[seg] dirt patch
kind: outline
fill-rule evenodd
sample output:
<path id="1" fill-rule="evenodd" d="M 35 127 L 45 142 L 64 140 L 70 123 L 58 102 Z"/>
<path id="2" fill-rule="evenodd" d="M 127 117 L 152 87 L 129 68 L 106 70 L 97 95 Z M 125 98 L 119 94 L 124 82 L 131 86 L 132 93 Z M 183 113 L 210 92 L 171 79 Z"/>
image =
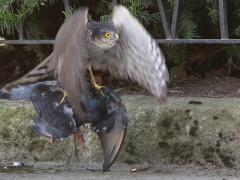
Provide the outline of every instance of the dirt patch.
<path id="1" fill-rule="evenodd" d="M 43 163 L 39 163 L 31 164 L 27 167 L 14 167 L 0 166 L 0 169 L 4 169 L 0 174 L 2 180 L 19 179 L 27 180 L 30 179 L 40 180 L 55 179 L 59 180 L 66 179 L 107 179 L 132 179 L 165 180 L 173 179 L 177 180 L 181 179 L 190 180 L 203 180 L 214 179 L 231 180 L 238 179 L 239 175 L 239 169 L 230 169 L 224 168 L 222 169 L 216 168 L 210 164 L 208 166 L 204 167 L 188 165 L 187 166 L 171 165 L 166 166 L 161 164 L 145 164 L 141 165 L 137 164 L 133 165 L 123 164 L 114 164 L 110 171 L 106 172 L 102 172 L 96 168 L 99 164 L 93 163 L 94 164 L 68 163 L 69 164 L 54 162 L 47 162 Z M 139 169 L 130 174 L 130 171 L 132 169 Z"/>
<path id="2" fill-rule="evenodd" d="M 174 82 L 170 82 L 168 85 L 168 97 L 201 97 L 214 98 L 235 97 L 240 97 L 240 79 L 238 78 L 231 77 L 219 78 L 215 76 L 212 77 L 208 79 L 190 80 Z M 147 91 L 136 84 L 126 81 L 120 81 L 117 85 L 112 83 L 112 84 L 105 85 L 111 88 L 116 92 L 120 93 L 121 94 L 142 94 L 146 95 L 150 94 Z M 104 81 L 103 84 L 105 83 Z"/>
<path id="3" fill-rule="evenodd" d="M 191 81 L 182 81 L 177 85 L 173 87 L 168 88 L 169 96 L 180 97 L 185 97 L 189 96 L 196 97 L 220 98 L 227 97 L 240 97 L 240 79 L 238 78 L 231 77 L 221 78 L 221 79 L 215 76 L 208 79 L 199 80 Z"/>

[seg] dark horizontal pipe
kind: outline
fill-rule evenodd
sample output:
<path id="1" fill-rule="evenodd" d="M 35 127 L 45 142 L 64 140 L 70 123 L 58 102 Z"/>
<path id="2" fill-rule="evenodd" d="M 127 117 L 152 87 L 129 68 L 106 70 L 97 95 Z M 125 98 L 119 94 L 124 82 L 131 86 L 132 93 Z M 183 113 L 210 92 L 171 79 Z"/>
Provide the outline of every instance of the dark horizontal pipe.
<path id="1" fill-rule="evenodd" d="M 240 39 L 155 39 L 155 41 L 159 44 L 240 44 Z"/>
<path id="2" fill-rule="evenodd" d="M 155 39 L 157 43 L 162 44 L 240 44 L 240 39 Z M 54 40 L 0 40 L 0 44 L 53 44 L 54 42 Z"/>
<path id="3" fill-rule="evenodd" d="M 0 44 L 53 44 L 54 42 L 54 40 L 0 40 Z"/>

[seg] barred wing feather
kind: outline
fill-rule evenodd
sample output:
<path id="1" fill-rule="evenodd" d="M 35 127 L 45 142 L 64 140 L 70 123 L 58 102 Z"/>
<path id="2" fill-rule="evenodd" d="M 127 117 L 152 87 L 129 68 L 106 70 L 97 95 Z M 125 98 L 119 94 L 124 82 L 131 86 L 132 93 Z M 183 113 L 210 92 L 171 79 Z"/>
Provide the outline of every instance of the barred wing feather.
<path id="1" fill-rule="evenodd" d="M 144 87 L 151 92 L 160 103 L 165 101 L 167 94 L 167 87 L 166 83 L 169 79 L 169 74 L 165 62 L 165 58 L 158 45 L 157 44 L 147 31 L 135 17 L 123 6 L 116 6 L 113 11 L 112 19 L 115 25 L 119 31 L 119 42 L 112 48 L 104 53 L 105 54 L 98 59 L 93 62 L 93 68 L 98 69 L 105 71 L 107 70 L 115 77 L 121 79 L 126 79 L 129 77 L 133 81 L 135 81 Z"/>

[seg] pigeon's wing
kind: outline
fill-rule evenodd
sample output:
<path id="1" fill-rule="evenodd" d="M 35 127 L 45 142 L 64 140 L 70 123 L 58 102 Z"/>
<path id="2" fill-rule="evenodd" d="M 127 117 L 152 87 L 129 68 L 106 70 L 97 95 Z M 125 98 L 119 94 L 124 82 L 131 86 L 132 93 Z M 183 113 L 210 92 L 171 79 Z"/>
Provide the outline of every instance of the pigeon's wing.
<path id="1" fill-rule="evenodd" d="M 53 138 L 65 138 L 69 136 L 71 134 L 76 131 L 76 124 L 75 120 L 73 116 L 73 111 L 70 105 L 66 100 L 62 103 L 60 103 L 60 102 L 63 96 L 62 89 L 57 85 L 53 85 L 43 84 L 34 88 L 34 94 L 31 98 L 31 100 L 36 111 L 38 115 L 38 116 L 33 119 L 34 123 L 33 127 L 32 125 L 32 130 L 37 133 L 41 135 L 47 136 Z"/>
<path id="2" fill-rule="evenodd" d="M 7 93 L 2 90 L 0 90 L 0 99 L 17 100 L 24 100 L 31 101 L 31 97 L 35 95 L 36 91 L 35 90 L 36 88 L 41 86 L 44 85 L 53 86 L 57 86 L 57 81 L 43 81 L 45 82 L 40 82 L 32 84 L 21 85 L 17 85 L 17 86 L 11 88 Z"/>
<path id="3" fill-rule="evenodd" d="M 53 56 L 53 60 L 51 66 L 54 67 L 54 74 L 58 79 L 62 88 L 67 92 L 68 99 L 74 108 L 75 112 L 78 117 L 82 118 L 82 112 L 79 101 L 79 97 L 84 98 L 86 93 L 85 76 L 85 71 L 84 71 L 86 64 L 87 59 L 85 47 L 85 42 L 87 19 L 87 8 L 81 8 L 68 18 L 63 24 L 57 34 L 54 45 Z"/>
<path id="4" fill-rule="evenodd" d="M 167 95 L 167 87 L 166 83 L 169 79 L 169 76 L 164 56 L 158 45 L 139 21 L 123 6 L 119 5 L 119 6 L 114 7 L 113 12 L 112 19 L 116 27 L 119 32 L 119 40 L 116 45 L 109 50 L 105 52 L 103 56 L 94 61 L 92 67 L 95 69 L 99 69 L 104 71 L 108 70 L 111 74 L 117 78 L 121 79 L 125 79 L 129 78 L 133 81 L 135 81 L 144 87 L 151 92 L 160 103 L 164 101 Z"/>
<path id="5" fill-rule="evenodd" d="M 111 103 L 110 103 L 112 111 L 115 111 L 116 113 L 115 123 L 114 128 L 110 133 L 104 134 L 98 133 L 98 135 L 100 139 L 101 145 L 103 149 L 104 155 L 104 161 L 103 165 L 102 170 L 106 170 L 109 169 L 116 159 L 119 153 L 125 137 L 127 129 L 128 117 L 127 112 L 125 106 L 122 101 L 114 92 L 110 92 Z M 104 95 L 106 90 L 108 91 L 111 90 L 105 87 L 106 88 L 102 88 Z"/>
<path id="6" fill-rule="evenodd" d="M 93 122 L 91 128 L 92 130 L 93 131 L 101 134 L 105 134 L 110 132 L 114 129 L 116 118 L 116 111 L 111 111 L 113 112 L 106 114 L 108 115 L 105 115 L 104 119 L 101 120 L 101 121 L 94 123 Z"/>
<path id="7" fill-rule="evenodd" d="M 33 83 L 35 83 L 48 77 L 51 77 L 53 74 L 53 67 L 52 69 L 50 65 L 49 67 L 50 60 L 52 59 L 52 54 L 50 54 L 46 59 L 39 64 L 32 70 L 21 78 L 15 81 L 9 83 L 5 85 L 2 89 L 5 92 L 10 92 L 12 88 L 17 87 L 15 86 L 21 85 Z"/>

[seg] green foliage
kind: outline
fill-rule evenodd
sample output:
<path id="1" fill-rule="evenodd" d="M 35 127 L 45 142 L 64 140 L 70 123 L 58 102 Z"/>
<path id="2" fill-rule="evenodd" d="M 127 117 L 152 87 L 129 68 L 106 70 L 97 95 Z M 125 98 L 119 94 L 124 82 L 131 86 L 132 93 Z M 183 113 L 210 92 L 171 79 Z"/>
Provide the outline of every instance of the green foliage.
<path id="1" fill-rule="evenodd" d="M 1 32 L 3 33 L 7 32 L 7 34 L 14 33 L 14 30 L 17 29 L 17 24 L 21 19 L 25 20 L 24 19 L 31 14 L 34 10 L 35 9 L 39 9 L 39 8 L 42 4 L 43 3 L 47 2 L 47 0 L 20 0 L 22 1 L 16 0 L 0 0 L 0 8 L 1 6 L 0 13 L 0 22 Z"/>
<path id="2" fill-rule="evenodd" d="M 53 5 L 58 0 L 49 0 L 51 1 L 45 0 L 0 0 L 0 22 L 1 34 L 5 34 L 6 33 L 7 35 L 14 34 L 16 29 L 18 32 L 18 24 L 20 20 L 24 21 L 25 28 L 26 32 L 26 38 L 29 39 L 46 39 L 47 37 L 45 33 L 45 28 L 47 27 L 44 27 L 41 20 L 42 20 L 45 14 L 46 9 L 42 9 L 41 7 L 47 6 L 47 4 Z M 25 48 L 27 51 L 31 51 L 31 50 L 35 52 L 40 61 L 43 60 L 47 56 L 43 53 L 42 52 L 41 45 L 26 45 Z"/>
<path id="3" fill-rule="evenodd" d="M 68 7 L 67 12 L 63 11 L 61 12 L 65 15 L 65 19 L 66 19 L 71 16 L 74 12 L 75 11 L 76 11 L 75 5 L 74 7 L 69 6 L 71 7 Z"/>
<path id="4" fill-rule="evenodd" d="M 190 55 L 188 50 L 187 49 L 187 45 L 185 44 L 167 44 L 169 45 L 165 45 L 163 49 L 164 54 L 168 55 L 167 56 L 167 59 L 174 63 L 176 66 L 171 69 L 174 76 L 175 77 L 179 76 L 182 71 L 185 64 L 189 63 L 189 55 Z"/>
<path id="5" fill-rule="evenodd" d="M 182 10 L 180 18 L 179 38 L 188 39 L 195 39 L 199 38 L 212 39 L 220 39 L 219 11 L 218 7 L 219 3 L 218 0 L 201 0 L 197 1 L 193 0 L 185 0 L 182 6 Z M 191 63 L 190 58 L 190 49 L 192 49 L 192 45 L 175 45 L 177 46 L 164 45 L 164 53 L 168 56 L 168 60 L 174 63 L 174 67 L 172 70 L 173 75 L 178 75 L 185 65 Z M 240 27 L 239 23 L 240 15 L 240 0 L 233 0 L 231 1 L 227 1 L 228 20 L 229 26 L 229 38 L 239 38 L 240 34 Z M 240 45 L 225 45 L 227 51 L 225 51 L 220 55 L 217 54 L 210 57 L 211 61 L 206 61 L 205 66 L 211 66 L 213 67 L 217 65 L 211 62 L 216 62 L 225 61 L 227 65 L 229 57 L 233 62 L 240 65 Z M 171 16 L 174 4 L 174 0 L 168 0 L 169 16 Z M 216 47 L 220 45 L 211 45 L 211 47 Z"/>
<path id="6" fill-rule="evenodd" d="M 126 5 L 129 4 L 137 4 L 139 6 L 144 7 L 148 8 L 146 7 L 151 7 L 157 5 L 157 1 L 155 0 L 147 0 L 149 1 L 143 0 L 122 0 L 121 3 Z"/>
<path id="7" fill-rule="evenodd" d="M 236 62 L 239 62 L 240 58 L 240 45 L 238 45 L 234 44 L 236 45 L 229 45 L 227 51 L 228 55 L 231 59 L 235 59 L 232 61 Z"/>
<path id="8" fill-rule="evenodd" d="M 41 19 L 43 19 L 46 13 L 46 9 L 40 9 L 42 10 L 37 11 L 33 11 L 31 15 L 26 18 L 25 24 L 25 28 L 27 29 L 26 33 L 26 37 L 29 39 L 48 39 L 48 37 L 46 35 L 45 28 L 47 28 L 43 26 Z M 26 45 L 25 48 L 28 51 L 34 51 L 39 59 L 39 61 L 45 60 L 46 56 L 42 51 L 41 45 L 35 44 L 28 44 L 30 45 Z M 38 12 L 40 11 L 40 13 Z"/>
<path id="9" fill-rule="evenodd" d="M 143 0 L 121 0 L 120 3 L 128 8 L 133 15 L 137 17 L 140 22 L 147 28 L 154 37 L 159 37 L 160 28 L 162 28 L 162 24 L 160 27 L 159 24 L 161 24 L 161 19 L 158 7 L 157 6 L 157 1 L 155 0 L 147 0 L 149 1 Z M 97 12 L 100 16 L 100 20 L 103 21 L 107 21 L 111 16 L 113 5 L 112 0 L 103 0 L 101 1 L 100 1 L 97 8 Z M 152 25 L 150 29 L 150 24 Z"/>

